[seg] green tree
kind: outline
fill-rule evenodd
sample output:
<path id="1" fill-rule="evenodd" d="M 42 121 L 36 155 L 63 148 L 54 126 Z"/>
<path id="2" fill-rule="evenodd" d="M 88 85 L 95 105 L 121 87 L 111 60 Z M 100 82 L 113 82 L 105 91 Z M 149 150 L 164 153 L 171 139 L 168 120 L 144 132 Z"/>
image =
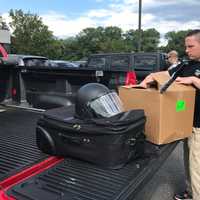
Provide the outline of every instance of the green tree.
<path id="1" fill-rule="evenodd" d="M 174 32 L 176 31 L 169 32 L 165 34 L 165 38 L 166 38 L 168 42 L 165 48 L 164 48 L 166 52 L 168 52 L 172 50 L 176 50 L 179 54 L 180 58 L 181 57 L 185 56 L 185 50 L 184 43 L 184 39 L 189 30 L 185 30 L 187 31 L 180 31 Z"/>
<path id="2" fill-rule="evenodd" d="M 39 16 L 29 13 L 25 13 L 24 14 L 22 10 L 10 10 L 10 16 L 12 20 L 10 24 L 11 28 L 13 29 L 12 42 L 12 51 L 13 53 L 22 54 L 27 54 L 40 55 L 53 57 L 52 54 L 53 44 L 57 47 L 59 46 L 58 42 L 56 42 L 51 31 L 49 31 L 47 26 L 43 24 L 42 20 Z"/>
<path id="3" fill-rule="evenodd" d="M 118 27 L 113 26 L 109 26 L 109 27 L 104 28 L 102 36 L 102 39 L 100 45 L 99 45 L 101 53 L 102 52 L 120 52 L 125 51 L 125 43 L 123 37 L 122 29 Z"/>
<path id="4" fill-rule="evenodd" d="M 124 41 L 122 35 L 122 31 L 120 28 L 111 26 L 105 28 L 101 27 L 93 28 L 87 28 L 80 32 L 76 37 L 76 45 L 77 43 L 79 49 L 77 53 L 81 56 L 83 57 L 87 56 L 92 53 L 112 52 L 119 52 L 124 50 Z"/>
<path id="5" fill-rule="evenodd" d="M 132 52 L 137 52 L 138 46 L 139 34 L 137 30 L 129 29 L 131 30 L 129 30 L 124 33 L 124 38 L 126 49 L 127 51 Z"/>
<path id="6" fill-rule="evenodd" d="M 63 42 L 63 40 L 59 39 L 55 39 L 57 38 L 53 39 L 50 41 L 48 47 L 49 45 L 48 50 L 45 56 L 49 57 L 48 58 L 57 60 L 59 59 L 63 59 L 64 56 L 63 56 L 65 52 L 65 48 Z M 42 52 L 40 52 L 40 55 L 42 55 Z"/>
<path id="7" fill-rule="evenodd" d="M 150 29 L 146 29 L 148 30 L 143 31 L 142 36 L 143 36 L 142 41 L 142 51 L 147 52 L 153 52 L 158 50 L 158 47 L 160 38 L 160 34 L 156 29 L 152 28 Z"/>
<path id="8" fill-rule="evenodd" d="M 82 54 L 83 58 L 84 56 L 88 56 L 89 54 L 98 52 L 99 47 L 98 46 L 101 39 L 101 36 L 103 28 L 101 27 L 96 28 L 98 29 L 94 28 L 87 28 L 82 31 L 77 35 L 76 40 L 77 38 L 77 43 L 79 47 L 79 51 L 77 52 L 80 56 Z"/>
<path id="9" fill-rule="evenodd" d="M 62 59 L 65 60 L 78 60 L 82 58 L 83 56 L 81 52 L 81 48 L 79 46 L 77 39 L 74 37 L 68 37 L 68 38 L 62 41 L 63 46 L 63 50 Z"/>
<path id="10" fill-rule="evenodd" d="M 132 52 L 132 51 L 136 52 L 138 48 L 139 33 L 138 30 L 130 30 L 125 33 L 123 33 L 122 29 L 118 27 L 112 26 L 107 27 L 87 28 L 82 31 L 75 37 L 64 40 L 65 52 L 65 58 L 74 59 L 80 59 L 89 55 L 93 53 L 98 53 L 119 52 Z M 160 34 L 154 29 L 149 29 L 142 32 L 142 51 L 157 51 L 160 37 Z"/>
<path id="11" fill-rule="evenodd" d="M 142 37 L 141 44 L 141 51 L 146 52 L 150 52 L 157 51 L 158 49 L 159 41 L 160 37 L 160 33 L 154 29 L 149 29 L 145 30 L 141 30 L 141 39 Z M 128 30 L 124 35 L 125 41 L 127 48 L 128 51 L 132 51 L 137 52 L 138 50 L 139 32 L 140 31 L 136 30 L 130 29 L 132 30 Z"/>

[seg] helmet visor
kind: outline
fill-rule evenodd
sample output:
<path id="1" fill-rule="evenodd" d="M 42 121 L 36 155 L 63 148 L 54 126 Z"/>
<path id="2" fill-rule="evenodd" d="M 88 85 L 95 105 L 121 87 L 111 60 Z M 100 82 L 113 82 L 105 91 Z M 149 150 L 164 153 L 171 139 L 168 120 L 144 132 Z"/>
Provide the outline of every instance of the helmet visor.
<path id="1" fill-rule="evenodd" d="M 110 117 L 115 115 L 124 111 L 124 109 L 121 101 L 119 97 L 116 92 L 112 92 L 102 96 L 90 102 L 89 105 L 92 110 L 96 112 L 95 113 L 102 116 L 103 117 Z"/>

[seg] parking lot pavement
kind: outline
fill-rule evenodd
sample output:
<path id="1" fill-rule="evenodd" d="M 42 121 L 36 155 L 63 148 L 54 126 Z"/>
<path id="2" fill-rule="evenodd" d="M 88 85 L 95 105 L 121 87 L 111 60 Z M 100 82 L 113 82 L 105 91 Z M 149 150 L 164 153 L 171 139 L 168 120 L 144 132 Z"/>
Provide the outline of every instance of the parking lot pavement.
<path id="1" fill-rule="evenodd" d="M 172 200 L 174 194 L 183 190 L 185 185 L 184 184 L 184 179 L 185 175 L 184 175 L 183 154 L 183 144 L 184 143 L 180 142 L 172 153 L 152 179 L 141 193 L 142 193 L 142 197 L 138 197 L 137 200 Z"/>

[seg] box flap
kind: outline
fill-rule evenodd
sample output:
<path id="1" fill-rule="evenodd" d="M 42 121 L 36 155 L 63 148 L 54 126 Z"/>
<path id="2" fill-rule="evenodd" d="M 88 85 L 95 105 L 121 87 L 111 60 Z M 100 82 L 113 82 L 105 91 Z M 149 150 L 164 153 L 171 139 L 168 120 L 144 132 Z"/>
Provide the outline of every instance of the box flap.
<path id="1" fill-rule="evenodd" d="M 145 89 L 145 88 L 138 84 L 134 85 L 125 85 L 120 87 L 127 88 L 134 88 Z"/>
<path id="2" fill-rule="evenodd" d="M 167 82 L 170 78 L 170 76 L 166 71 L 162 71 L 160 72 L 152 73 L 153 79 L 154 77 L 155 82 L 154 84 L 150 84 L 150 88 L 154 88 L 155 89 L 160 90 L 161 86 Z M 196 90 L 191 86 L 186 85 L 182 84 L 179 84 L 174 81 L 169 87 L 168 89 L 167 87 L 167 91 L 181 91 Z M 139 84 L 135 84 L 137 85 L 131 85 L 121 86 L 121 87 L 129 89 L 131 88 L 138 89 L 147 89 L 143 87 Z"/>
<path id="3" fill-rule="evenodd" d="M 155 82 L 149 85 L 152 88 L 160 89 L 160 88 L 162 85 L 163 84 L 168 80 L 170 79 L 170 76 L 165 72 L 155 72 L 157 73 L 152 73 L 153 79 L 154 77 Z M 143 87 L 139 84 L 135 84 L 137 85 L 126 85 L 121 87 L 128 88 L 143 89 L 147 89 Z"/>
<path id="4" fill-rule="evenodd" d="M 152 75 L 156 82 L 157 82 L 157 86 L 160 91 L 161 86 L 167 82 L 170 78 L 169 74 L 168 74 L 165 72 L 155 72 L 157 73 L 153 73 Z M 168 89 L 167 87 L 167 91 L 182 91 L 195 90 L 192 86 L 176 83 L 175 80 L 169 87 Z"/>
<path id="5" fill-rule="evenodd" d="M 152 73 L 152 75 L 156 82 L 160 85 L 164 84 L 164 83 L 170 79 L 169 73 L 168 75 L 166 72 L 167 71 L 162 71 L 164 72 L 160 72 Z"/>

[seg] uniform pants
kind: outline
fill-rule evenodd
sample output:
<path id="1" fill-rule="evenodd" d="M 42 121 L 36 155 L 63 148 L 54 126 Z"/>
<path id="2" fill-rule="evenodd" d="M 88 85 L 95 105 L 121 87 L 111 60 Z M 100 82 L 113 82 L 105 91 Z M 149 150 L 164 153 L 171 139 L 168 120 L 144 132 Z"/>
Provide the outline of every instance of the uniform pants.
<path id="1" fill-rule="evenodd" d="M 191 136 L 186 140 L 188 141 L 184 143 L 184 158 L 186 174 L 186 180 L 187 190 L 190 194 L 191 191 L 193 198 L 193 200 L 200 200 L 200 128 L 193 128 L 193 132 Z"/>

